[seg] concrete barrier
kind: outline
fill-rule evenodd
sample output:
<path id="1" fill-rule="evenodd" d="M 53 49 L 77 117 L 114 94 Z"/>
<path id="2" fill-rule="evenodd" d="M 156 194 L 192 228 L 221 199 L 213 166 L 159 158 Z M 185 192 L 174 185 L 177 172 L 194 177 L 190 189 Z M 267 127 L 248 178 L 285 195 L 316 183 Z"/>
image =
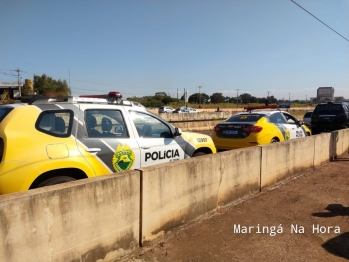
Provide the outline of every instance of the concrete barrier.
<path id="1" fill-rule="evenodd" d="M 310 137 L 301 138 L 283 142 L 260 146 L 262 149 L 261 178 L 261 188 L 269 186 L 288 177 L 291 177 L 314 166 L 314 151 L 315 137 L 310 136 Z"/>
<path id="2" fill-rule="evenodd" d="M 210 112 L 190 113 L 163 113 L 157 114 L 161 117 L 166 120 L 170 122 L 173 121 L 194 121 L 207 120 L 211 120 L 222 119 L 223 120 L 228 118 L 234 114 L 238 113 L 237 112 L 229 111 L 225 111 L 223 112 Z"/>
<path id="3" fill-rule="evenodd" d="M 142 244 L 145 245 L 154 239 L 165 234 L 175 228 L 186 224 L 205 214 L 253 192 L 259 191 L 260 185 L 260 166 L 261 152 L 260 148 L 249 148 L 247 149 L 237 150 L 180 161 L 141 169 L 142 173 Z"/>
<path id="4" fill-rule="evenodd" d="M 139 220 L 140 180 L 138 171 L 129 171 L 121 175 L 114 175 L 82 180 L 50 187 L 42 188 L 25 192 L 0 196 L 0 261 L 83 261 L 113 261 L 119 257 L 131 252 L 139 246 Z"/>
<path id="5" fill-rule="evenodd" d="M 349 128 L 329 133 L 273 144 L 230 151 L 188 159 L 107 176 L 84 180 L 18 193 L 0 196 L 0 261 L 113 261 L 131 252 L 141 245 L 145 245 L 170 231 L 249 194 L 256 192 L 281 180 L 296 175 L 348 151 L 349 147 Z"/>
<path id="6" fill-rule="evenodd" d="M 212 131 L 215 125 L 216 125 L 224 121 L 222 120 L 217 120 L 215 121 L 203 121 L 185 122 L 179 122 L 173 123 L 172 121 L 172 125 L 174 125 L 174 126 L 182 129 L 182 131 Z"/>

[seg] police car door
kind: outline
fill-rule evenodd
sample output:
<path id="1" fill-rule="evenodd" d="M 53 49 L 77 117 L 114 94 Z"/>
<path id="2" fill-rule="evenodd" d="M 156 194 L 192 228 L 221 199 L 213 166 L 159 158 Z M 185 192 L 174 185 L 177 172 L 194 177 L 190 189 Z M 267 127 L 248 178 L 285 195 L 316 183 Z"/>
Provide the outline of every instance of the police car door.
<path id="1" fill-rule="evenodd" d="M 144 112 L 130 111 L 131 119 L 132 119 L 136 129 L 139 137 L 138 142 L 140 148 L 141 156 L 141 166 L 144 167 L 156 164 L 179 160 L 185 158 L 185 154 L 182 148 L 183 145 L 180 145 L 175 139 L 173 135 L 173 131 L 168 123 L 164 122 L 153 116 Z"/>
<path id="2" fill-rule="evenodd" d="M 85 123 L 79 126 L 80 133 L 79 131 L 78 139 L 84 144 L 86 151 L 90 153 L 87 159 L 92 167 L 93 167 L 97 176 L 107 174 L 138 168 L 140 167 L 140 152 L 139 147 L 132 129 L 129 127 L 130 123 L 124 116 L 123 108 L 117 109 L 111 109 L 111 105 L 98 105 L 98 108 L 93 108 L 87 105 L 80 105 L 81 107 L 79 122 Z"/>
<path id="3" fill-rule="evenodd" d="M 289 114 L 285 112 L 282 113 L 286 120 L 286 124 L 284 124 L 287 129 L 290 130 L 290 139 L 301 138 L 299 137 L 304 137 L 306 136 L 305 132 L 299 123 L 299 122 L 296 118 Z"/>

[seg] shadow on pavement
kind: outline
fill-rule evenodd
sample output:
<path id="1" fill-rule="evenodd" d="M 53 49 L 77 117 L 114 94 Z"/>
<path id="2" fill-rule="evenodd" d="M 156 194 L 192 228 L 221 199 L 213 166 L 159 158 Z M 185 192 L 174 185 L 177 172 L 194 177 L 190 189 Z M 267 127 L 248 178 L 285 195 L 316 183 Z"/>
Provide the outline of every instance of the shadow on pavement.
<path id="1" fill-rule="evenodd" d="M 349 232 L 345 232 L 325 242 L 322 246 L 326 251 L 332 254 L 349 260 Z M 349 207 L 345 207 L 341 204 L 329 204 L 325 209 L 329 212 L 320 212 L 311 214 L 314 216 L 321 217 L 327 218 L 325 217 L 345 216 L 349 216 Z"/>
<path id="2" fill-rule="evenodd" d="M 321 217 L 327 217 L 344 216 L 349 216 L 349 207 L 345 207 L 341 204 L 329 204 L 325 209 L 329 211 L 330 212 L 320 212 L 311 214 L 314 216 Z"/>
<path id="3" fill-rule="evenodd" d="M 349 260 L 349 232 L 345 232 L 345 233 L 339 235 L 329 240 L 322 245 L 323 248 L 330 253 L 339 257 L 341 257 Z"/>

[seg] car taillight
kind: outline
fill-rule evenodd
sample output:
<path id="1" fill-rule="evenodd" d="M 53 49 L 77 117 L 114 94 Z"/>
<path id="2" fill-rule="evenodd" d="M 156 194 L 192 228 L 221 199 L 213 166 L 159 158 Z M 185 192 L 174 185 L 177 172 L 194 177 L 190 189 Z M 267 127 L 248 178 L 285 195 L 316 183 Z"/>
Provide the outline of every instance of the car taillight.
<path id="1" fill-rule="evenodd" d="M 247 133 L 256 132 L 260 132 L 263 128 L 259 126 L 247 126 L 249 127 L 244 127 L 242 130 Z"/>
<path id="2" fill-rule="evenodd" d="M 219 126 L 215 126 L 213 130 L 215 132 L 219 132 L 221 130 Z"/>
<path id="3" fill-rule="evenodd" d="M 4 149 L 4 141 L 1 137 L 0 140 L 0 163 L 2 160 Z"/>

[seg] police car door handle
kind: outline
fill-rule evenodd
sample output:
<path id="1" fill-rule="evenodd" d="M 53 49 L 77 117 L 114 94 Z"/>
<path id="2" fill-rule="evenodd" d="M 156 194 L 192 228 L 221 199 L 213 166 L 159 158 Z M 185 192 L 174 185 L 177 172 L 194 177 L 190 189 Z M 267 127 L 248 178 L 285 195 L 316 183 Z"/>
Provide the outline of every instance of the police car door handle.
<path id="1" fill-rule="evenodd" d="M 142 146 L 141 148 L 144 149 L 150 149 L 151 147 Z"/>
<path id="2" fill-rule="evenodd" d="M 102 150 L 99 148 L 88 148 L 87 147 L 86 152 L 88 152 L 96 154 Z"/>

